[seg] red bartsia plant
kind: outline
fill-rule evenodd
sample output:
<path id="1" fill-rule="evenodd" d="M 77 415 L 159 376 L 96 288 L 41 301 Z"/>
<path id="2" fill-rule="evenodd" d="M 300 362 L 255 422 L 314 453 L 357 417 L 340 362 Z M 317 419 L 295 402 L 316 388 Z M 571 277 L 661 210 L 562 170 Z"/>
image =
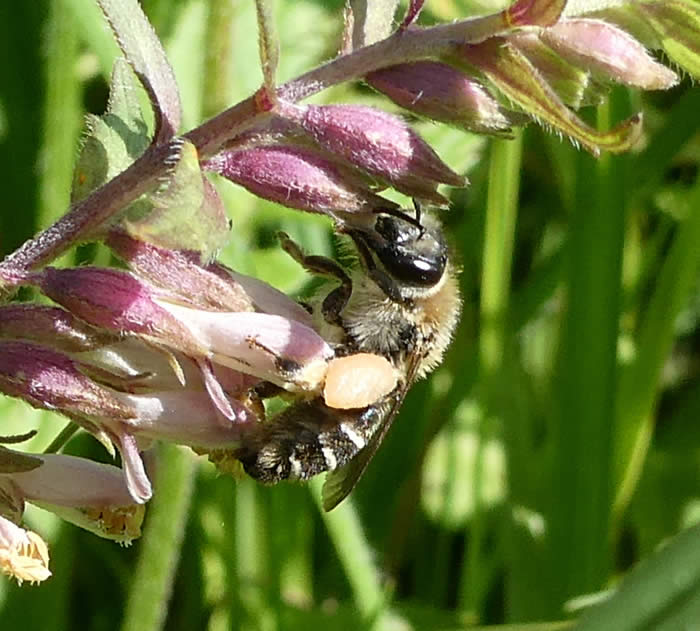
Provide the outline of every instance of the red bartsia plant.
<path id="1" fill-rule="evenodd" d="M 56 304 L 10 303 L 0 306 L 0 392 L 61 413 L 121 455 L 121 468 L 59 454 L 28 454 L 0 445 L 0 569 L 20 580 L 41 581 L 49 576 L 47 548 L 38 535 L 20 528 L 25 502 L 35 502 L 100 535 L 127 543 L 137 535 L 152 488 L 142 454 L 155 439 L 181 443 L 203 453 L 232 446 L 265 414 L 253 388 L 264 383 L 303 397 L 319 394 L 335 350 L 315 330 L 309 314 L 293 300 L 268 285 L 212 261 L 212 253 L 226 241 L 229 225 L 223 203 L 205 174 L 213 171 L 259 196 L 288 207 L 328 215 L 341 229 L 397 206 L 380 194 L 387 187 L 441 207 L 449 201 L 438 185 L 466 186 L 465 176 L 453 171 L 401 117 L 364 105 L 303 105 L 303 99 L 340 82 L 363 81 L 411 113 L 478 133 L 509 137 L 513 128 L 533 121 L 566 136 L 592 153 L 626 151 L 640 135 L 641 113 L 604 132 L 588 127 L 574 111 L 582 105 L 599 103 L 611 82 L 653 91 L 675 85 L 678 75 L 649 53 L 660 48 L 674 65 L 700 77 L 700 11 L 696 3 L 680 0 L 610 1 L 520 0 L 494 14 L 424 28 L 415 24 L 424 2 L 412 1 L 397 30 L 379 41 L 363 41 L 359 31 L 346 34 L 340 56 L 281 86 L 274 82 L 279 51 L 264 1 L 259 1 L 259 39 L 264 81 L 257 93 L 180 136 L 181 109 L 177 83 L 162 47 L 135 0 L 98 0 L 127 60 L 115 63 L 107 114 L 87 117 L 87 133 L 74 172 L 73 205 L 59 221 L 0 262 L 0 282 L 6 302 L 20 285 L 32 286 Z M 73 244 L 102 239 L 130 269 L 89 268 L 61 269 L 45 266 Z M 139 82 L 148 94 L 156 123 L 150 138 L 134 87 Z M 4 437 L 0 443 L 16 443 L 25 437 Z"/>

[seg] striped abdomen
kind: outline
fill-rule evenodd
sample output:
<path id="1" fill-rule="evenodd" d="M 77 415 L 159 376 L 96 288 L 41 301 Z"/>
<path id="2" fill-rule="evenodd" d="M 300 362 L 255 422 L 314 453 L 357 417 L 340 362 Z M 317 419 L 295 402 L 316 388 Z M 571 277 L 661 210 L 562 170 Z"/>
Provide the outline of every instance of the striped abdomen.
<path id="1" fill-rule="evenodd" d="M 246 439 L 236 453 L 236 457 L 241 461 L 248 475 L 264 483 L 273 484 L 285 479 L 307 479 L 325 471 L 332 471 L 346 464 L 364 448 L 381 423 L 388 407 L 388 402 L 356 410 L 340 410 L 327 407 L 320 398 L 310 401 L 292 405 L 277 415 L 270 422 L 260 424 Z"/>

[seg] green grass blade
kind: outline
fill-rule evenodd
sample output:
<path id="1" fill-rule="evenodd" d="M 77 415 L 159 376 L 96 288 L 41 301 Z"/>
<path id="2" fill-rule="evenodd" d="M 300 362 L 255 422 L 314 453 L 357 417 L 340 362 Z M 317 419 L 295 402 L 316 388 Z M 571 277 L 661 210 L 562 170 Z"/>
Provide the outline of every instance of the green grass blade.
<path id="1" fill-rule="evenodd" d="M 566 310 L 562 326 L 562 337 L 554 379 L 553 469 L 550 474 L 553 484 L 548 522 L 550 563 L 551 614 L 556 615 L 563 601 L 575 594 L 598 590 L 604 583 L 610 561 L 608 539 L 611 485 L 610 474 L 616 381 L 616 350 L 621 299 L 621 277 L 624 225 L 623 189 L 625 157 L 606 155 L 597 162 L 581 153 L 578 158 L 575 205 L 568 232 L 565 291 Z M 607 109 L 600 108 L 601 118 L 607 119 Z M 601 127 L 607 127 L 609 121 L 601 120 Z"/>
<path id="2" fill-rule="evenodd" d="M 135 570 L 126 605 L 121 631 L 156 631 L 163 628 L 164 623 L 189 511 L 193 479 L 194 459 L 191 453 L 173 445 L 162 445 L 159 452 L 158 475 L 154 487 L 154 497 L 149 504 L 147 526 L 140 543 L 140 554 Z"/>
<path id="3" fill-rule="evenodd" d="M 698 619 L 698 596 L 700 592 L 700 525 L 679 534 L 655 555 L 642 563 L 624 580 L 616 594 L 607 601 L 589 611 L 575 628 L 576 631 L 599 631 L 609 629 L 617 631 L 655 631 L 662 628 L 693 629 Z M 668 627 L 664 622 L 676 621 L 677 626 Z"/>
<path id="4" fill-rule="evenodd" d="M 653 427 L 653 411 L 659 394 L 658 389 L 661 372 L 674 340 L 676 318 L 687 303 L 696 284 L 700 258 L 700 177 L 696 182 L 688 203 L 689 215 L 680 223 L 667 256 L 662 266 L 637 339 L 635 361 L 623 372 L 617 402 L 617 448 L 615 454 L 615 480 L 616 484 L 615 511 L 618 516 L 629 501 L 639 477 Z"/>

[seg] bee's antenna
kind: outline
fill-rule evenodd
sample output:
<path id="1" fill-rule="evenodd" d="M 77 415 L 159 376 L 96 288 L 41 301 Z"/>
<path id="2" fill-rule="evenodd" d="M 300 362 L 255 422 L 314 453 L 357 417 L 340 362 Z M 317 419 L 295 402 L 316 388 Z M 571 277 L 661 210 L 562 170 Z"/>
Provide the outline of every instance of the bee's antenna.
<path id="1" fill-rule="evenodd" d="M 416 227 L 420 232 L 421 237 L 425 231 L 425 229 L 420 220 L 420 204 L 414 200 L 414 205 L 419 204 L 416 208 L 416 217 L 411 216 L 401 209 L 388 208 L 377 210 L 375 214 L 384 214 L 392 216 L 402 220 Z"/>
<path id="2" fill-rule="evenodd" d="M 415 215 L 416 219 L 420 225 L 420 223 L 422 210 L 422 206 L 421 202 L 417 199 L 413 197 L 413 204 L 415 211 Z M 421 226 L 422 228 L 422 223 Z"/>

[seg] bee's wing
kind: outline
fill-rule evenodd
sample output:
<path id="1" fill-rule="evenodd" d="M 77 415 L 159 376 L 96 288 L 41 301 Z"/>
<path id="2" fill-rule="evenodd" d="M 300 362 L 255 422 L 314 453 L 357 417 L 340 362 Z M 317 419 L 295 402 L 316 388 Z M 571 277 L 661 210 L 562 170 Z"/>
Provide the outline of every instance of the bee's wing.
<path id="1" fill-rule="evenodd" d="M 328 473 L 322 489 L 322 503 L 324 511 L 329 511 L 336 507 L 353 489 L 365 471 L 369 463 L 388 431 L 405 398 L 408 391 L 415 380 L 415 377 L 421 357 L 417 356 L 410 361 L 404 382 L 376 432 L 372 436 L 366 446 L 353 458 L 343 466 Z"/>

